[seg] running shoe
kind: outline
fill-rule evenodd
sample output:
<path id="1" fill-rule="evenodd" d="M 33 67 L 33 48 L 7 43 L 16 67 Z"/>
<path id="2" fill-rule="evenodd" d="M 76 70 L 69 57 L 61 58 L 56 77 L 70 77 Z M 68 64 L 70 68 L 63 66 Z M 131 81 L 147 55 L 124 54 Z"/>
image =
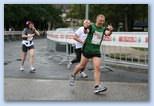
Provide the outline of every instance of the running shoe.
<path id="1" fill-rule="evenodd" d="M 94 89 L 94 93 L 96 94 L 100 94 L 99 93 L 107 91 L 107 88 L 101 85 L 96 85 Z"/>
<path id="2" fill-rule="evenodd" d="M 72 63 L 70 61 L 67 65 L 67 69 L 70 69 L 72 65 Z"/>
<path id="3" fill-rule="evenodd" d="M 80 71 L 80 77 L 83 78 L 88 78 L 87 74 L 86 73 L 82 71 L 81 73 Z"/>
<path id="4" fill-rule="evenodd" d="M 36 71 L 36 69 L 35 68 L 31 68 L 30 71 L 30 73 L 35 73 Z"/>
<path id="5" fill-rule="evenodd" d="M 75 84 L 75 77 L 76 76 L 72 75 L 71 74 L 69 84 L 70 86 L 74 86 Z"/>
<path id="6" fill-rule="evenodd" d="M 24 67 L 22 65 L 20 68 L 20 71 L 24 71 Z"/>

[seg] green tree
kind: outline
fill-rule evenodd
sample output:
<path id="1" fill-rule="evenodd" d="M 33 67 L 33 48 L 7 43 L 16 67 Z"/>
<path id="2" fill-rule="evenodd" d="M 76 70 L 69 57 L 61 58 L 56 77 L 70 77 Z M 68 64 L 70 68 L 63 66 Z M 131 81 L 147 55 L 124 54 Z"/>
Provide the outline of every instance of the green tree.
<path id="1" fill-rule="evenodd" d="M 63 26 L 64 24 L 61 17 L 60 16 L 62 13 L 61 9 L 56 8 L 52 5 L 46 4 L 5 4 L 4 9 L 4 18 L 5 26 L 4 24 L 5 29 L 9 29 L 7 28 L 12 27 L 16 29 L 17 30 L 22 30 L 26 21 L 28 20 L 32 20 L 35 24 L 35 26 L 41 30 L 48 29 L 52 29 L 50 28 L 56 27 L 54 28 L 61 26 L 59 25 Z"/>
<path id="2" fill-rule="evenodd" d="M 106 18 L 106 23 L 109 24 L 111 23 L 114 27 L 115 30 L 117 30 L 119 23 L 120 22 L 124 23 L 124 27 L 125 31 L 132 31 L 133 25 L 134 25 L 134 21 L 138 20 L 141 21 L 147 21 L 148 19 L 148 5 L 146 4 L 90 4 L 89 7 L 90 7 L 89 12 L 89 19 L 94 22 L 95 22 L 96 16 L 99 14 L 104 14 Z M 68 16 L 73 18 L 84 19 L 85 9 L 85 5 L 83 4 L 81 5 L 72 5 L 71 8 L 71 12 Z"/>

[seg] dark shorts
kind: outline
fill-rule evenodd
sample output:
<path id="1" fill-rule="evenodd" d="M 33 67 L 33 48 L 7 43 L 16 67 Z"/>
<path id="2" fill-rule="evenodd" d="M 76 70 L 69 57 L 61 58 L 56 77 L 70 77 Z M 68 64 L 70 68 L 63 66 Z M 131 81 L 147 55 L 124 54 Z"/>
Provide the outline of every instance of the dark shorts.
<path id="1" fill-rule="evenodd" d="M 22 51 L 25 52 L 26 52 L 31 49 L 34 49 L 34 45 L 32 45 L 28 47 L 23 44 L 22 47 Z"/>
<path id="2" fill-rule="evenodd" d="M 83 52 L 82 51 L 83 56 L 89 59 L 90 58 L 97 57 L 101 58 L 101 54 L 91 54 Z"/>

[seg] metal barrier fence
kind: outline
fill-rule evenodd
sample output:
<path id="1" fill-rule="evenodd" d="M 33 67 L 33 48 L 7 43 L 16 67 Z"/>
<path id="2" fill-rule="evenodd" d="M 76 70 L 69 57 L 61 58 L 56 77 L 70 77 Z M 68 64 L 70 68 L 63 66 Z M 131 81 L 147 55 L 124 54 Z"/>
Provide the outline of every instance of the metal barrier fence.
<path id="1" fill-rule="evenodd" d="M 110 37 L 104 37 L 104 38 L 101 49 L 102 53 L 102 60 L 104 64 L 103 64 L 102 68 L 106 67 L 106 68 L 110 69 L 111 68 L 106 65 L 109 64 L 117 64 L 128 65 L 132 67 L 144 68 L 147 69 L 148 67 L 148 43 L 148 32 L 113 32 L 112 36 Z M 69 63 L 74 56 L 74 46 L 73 46 L 75 42 L 72 38 L 72 37 L 74 33 L 72 32 L 65 32 L 59 31 L 61 32 L 53 31 L 47 31 L 47 45 L 48 50 L 53 52 L 50 58 L 60 58 L 59 64 L 66 63 L 66 64 Z M 21 35 L 22 31 L 5 31 L 4 34 L 4 40 L 6 41 L 21 40 Z M 42 34 L 45 32 L 41 31 L 41 35 Z M 44 37 L 46 36 L 41 36 Z"/>
<path id="2" fill-rule="evenodd" d="M 57 58 L 57 57 L 61 59 L 60 60 L 59 64 L 63 64 L 64 63 L 68 64 L 71 60 L 72 57 L 74 57 L 74 42 L 71 38 L 72 34 L 73 35 L 72 31 L 71 34 L 69 31 L 69 34 L 65 32 L 58 32 L 58 33 L 54 31 L 50 31 L 50 32 L 48 30 L 47 35 L 47 45 L 48 51 L 52 52 L 52 55 L 49 56 L 50 59 Z M 48 33 L 52 33 L 53 34 L 50 34 Z"/>
<path id="3" fill-rule="evenodd" d="M 21 39 L 21 35 L 22 31 L 4 31 L 4 41 L 9 41 L 20 40 Z"/>
<path id="4" fill-rule="evenodd" d="M 12 41 L 21 40 L 21 37 L 22 31 L 4 31 L 4 41 Z M 41 38 L 46 37 L 46 33 L 45 35 L 46 32 L 44 31 L 40 31 L 40 34 L 44 36 L 38 36 L 40 37 L 36 36 L 36 38 Z"/>
<path id="5" fill-rule="evenodd" d="M 114 32 L 111 37 L 104 37 L 104 41 L 103 41 L 101 49 L 102 53 L 102 60 L 104 64 L 103 64 L 102 68 L 108 68 L 109 70 L 113 70 L 106 64 L 120 64 L 129 66 L 134 67 L 142 68 L 147 69 L 148 67 L 148 33 L 146 32 Z M 74 55 L 72 54 L 73 52 L 72 44 L 73 46 L 75 42 L 71 37 L 73 34 L 72 32 L 66 32 L 68 33 L 53 31 L 48 31 L 47 34 L 48 50 L 52 51 L 53 52 L 51 58 L 59 57 L 60 59 L 59 65 L 60 64 L 65 63 L 67 64 Z"/>
<path id="6" fill-rule="evenodd" d="M 148 49 L 146 48 L 137 48 L 127 47 L 117 46 L 119 47 L 115 46 L 103 46 L 103 52 L 102 54 L 106 63 L 111 63 L 115 64 L 115 63 L 117 64 L 128 65 L 132 67 L 142 68 L 147 69 L 148 67 Z"/>
<path id="7" fill-rule="evenodd" d="M 116 32 L 109 38 L 105 38 L 102 45 L 103 45 L 103 55 L 105 62 L 110 63 L 116 64 L 115 63 L 124 65 L 128 65 L 132 67 L 142 68 L 147 69 L 148 67 L 148 32 Z"/>

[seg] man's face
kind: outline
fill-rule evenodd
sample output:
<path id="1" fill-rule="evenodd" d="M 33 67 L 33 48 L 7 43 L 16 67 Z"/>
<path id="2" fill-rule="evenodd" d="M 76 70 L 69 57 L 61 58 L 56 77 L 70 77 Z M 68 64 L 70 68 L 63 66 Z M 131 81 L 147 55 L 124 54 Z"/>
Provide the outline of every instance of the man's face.
<path id="1" fill-rule="evenodd" d="M 105 17 L 103 16 L 98 16 L 96 20 L 96 23 L 99 25 L 103 25 L 105 22 Z"/>
<path id="2" fill-rule="evenodd" d="M 90 26 L 90 21 L 89 20 L 85 20 L 83 23 L 83 26 L 87 28 L 88 27 Z"/>

